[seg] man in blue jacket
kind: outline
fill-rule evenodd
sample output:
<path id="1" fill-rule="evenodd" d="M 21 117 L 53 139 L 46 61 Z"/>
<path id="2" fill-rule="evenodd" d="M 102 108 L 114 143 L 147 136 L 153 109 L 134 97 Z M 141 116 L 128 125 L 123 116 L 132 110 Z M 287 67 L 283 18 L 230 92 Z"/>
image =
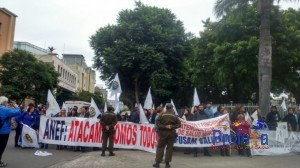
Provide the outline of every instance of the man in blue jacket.
<path id="1" fill-rule="evenodd" d="M 8 103 L 8 98 L 4 96 L 1 96 L 0 99 L 0 167 L 4 167 L 8 165 L 2 161 L 2 155 L 6 147 L 11 129 L 11 117 L 14 117 L 20 114 L 21 109 L 17 106 L 19 105 L 13 104 L 14 108 L 10 108 L 6 106 L 10 105 Z"/>

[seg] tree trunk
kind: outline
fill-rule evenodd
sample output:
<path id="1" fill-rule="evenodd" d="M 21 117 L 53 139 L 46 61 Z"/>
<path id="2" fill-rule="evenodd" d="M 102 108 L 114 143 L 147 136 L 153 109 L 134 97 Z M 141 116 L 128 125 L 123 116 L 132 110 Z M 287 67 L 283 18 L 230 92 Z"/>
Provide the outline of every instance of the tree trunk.
<path id="1" fill-rule="evenodd" d="M 134 82 L 135 91 L 135 95 L 136 103 L 139 104 L 140 103 L 139 100 L 139 94 L 138 83 L 138 79 L 135 79 Z"/>
<path id="2" fill-rule="evenodd" d="M 262 115 L 265 116 L 270 110 L 270 93 L 272 74 L 272 44 L 270 30 L 270 12 L 272 4 L 272 0 L 260 0 L 260 10 L 261 14 L 260 19 L 261 22 L 260 27 L 260 37 L 259 50 L 258 67 L 258 71 L 259 93 L 259 106 L 261 109 Z"/>

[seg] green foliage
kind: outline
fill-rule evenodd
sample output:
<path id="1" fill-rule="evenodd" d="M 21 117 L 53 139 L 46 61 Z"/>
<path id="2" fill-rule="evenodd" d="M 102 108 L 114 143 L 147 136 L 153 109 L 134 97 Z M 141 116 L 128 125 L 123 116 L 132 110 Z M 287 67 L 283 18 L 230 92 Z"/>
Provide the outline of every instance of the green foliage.
<path id="1" fill-rule="evenodd" d="M 225 103 L 231 101 L 240 103 L 252 101 L 257 102 L 258 90 L 258 74 L 259 26 L 259 17 L 254 6 L 249 6 L 242 14 L 240 11 L 232 10 L 218 22 L 212 22 L 209 20 L 203 21 L 205 28 L 200 34 L 200 38 L 194 39 L 193 54 L 186 61 L 193 85 L 198 88 L 202 101 L 212 101 L 216 103 Z M 272 53 L 273 57 L 272 65 L 272 91 L 281 93 L 283 89 L 289 92 L 295 93 L 299 93 L 300 52 L 298 48 L 300 41 L 300 23 L 298 17 L 300 17 L 300 10 L 291 9 L 280 11 L 274 7 L 271 16 L 272 39 L 273 49 Z"/>
<path id="2" fill-rule="evenodd" d="M 184 78 L 183 65 L 184 55 L 189 48 L 186 44 L 186 35 L 181 21 L 177 20 L 175 15 L 169 10 L 155 7 L 147 6 L 137 1 L 136 6 L 133 10 L 124 10 L 119 13 L 116 25 L 110 25 L 101 28 L 91 37 L 90 42 L 91 46 L 94 50 L 96 56 L 94 58 L 94 67 L 101 71 L 101 78 L 107 81 L 111 81 L 115 74 L 119 73 L 120 80 L 122 84 L 123 93 L 128 97 L 134 97 L 133 92 L 138 94 L 137 100 L 145 94 L 139 94 L 140 91 L 146 94 L 150 85 L 158 101 L 167 100 L 173 95 L 173 91 L 179 89 Z"/>
<path id="3" fill-rule="evenodd" d="M 257 74 L 258 37 L 258 26 L 259 24 L 258 17 L 253 7 L 249 6 L 243 14 L 237 14 L 237 11 L 232 11 L 225 16 L 218 22 L 211 22 L 209 19 L 203 22 L 204 24 L 205 30 L 200 33 L 200 38 L 196 39 L 196 45 L 193 46 L 194 56 L 188 58 L 188 60 L 190 67 L 191 80 L 194 86 L 198 87 L 203 102 L 204 101 L 212 101 L 216 103 L 222 103 L 231 101 L 238 102 L 247 102 L 251 97 L 252 93 L 258 89 L 257 82 Z"/>
<path id="4" fill-rule="evenodd" d="M 98 108 L 104 107 L 104 100 L 101 92 L 89 93 L 91 92 L 85 91 L 80 91 L 78 92 L 73 96 L 72 100 L 77 101 L 75 100 L 80 101 L 91 102 L 91 98 L 93 98 L 95 102 L 96 103 Z"/>
<path id="5" fill-rule="evenodd" d="M 272 25 L 273 46 L 273 74 L 272 89 L 275 91 L 282 91 L 283 89 L 287 91 L 291 91 L 292 93 L 299 93 L 300 81 L 299 83 L 300 61 L 300 52 L 299 48 L 300 44 L 300 22 L 298 18 L 300 17 L 300 9 L 296 10 L 292 9 L 289 9 L 284 11 L 274 10 L 272 17 L 274 21 Z M 297 95 L 298 99 L 300 96 L 299 94 Z"/>
<path id="6" fill-rule="evenodd" d="M 198 89 L 201 101 L 212 101 L 216 103 L 227 103 L 232 100 L 237 103 L 258 102 L 258 68 L 260 12 L 256 1 L 244 1 L 237 5 L 231 4 L 239 1 L 232 1 L 227 7 L 218 12 L 222 18 L 218 22 L 213 22 L 208 19 L 203 22 L 205 29 L 200 33 L 200 37 L 196 38 L 189 34 L 185 34 L 181 23 L 169 10 L 146 6 L 138 2 L 134 10 L 124 10 L 120 12 L 116 25 L 109 25 L 100 29 L 91 38 L 91 45 L 95 52 L 94 66 L 102 72 L 102 79 L 110 81 L 118 71 L 123 89 L 122 99 L 127 103 L 133 105 L 135 92 L 134 85 L 137 80 L 138 90 L 145 94 L 138 94 L 139 98 L 144 99 L 150 84 L 153 88 L 155 103 L 166 102 L 172 97 L 176 100 L 175 104 L 181 106 L 190 104 L 194 86 Z M 272 50 L 272 91 L 282 91 L 282 89 L 295 93 L 299 92 L 300 53 L 299 48 L 300 44 L 300 25 L 299 18 L 300 10 L 289 9 L 281 11 L 273 5 L 271 14 Z M 225 2 L 220 0 L 220 5 Z"/>
<path id="7" fill-rule="evenodd" d="M 0 81 L 2 85 L 1 88 L 1 93 L 7 96 L 11 99 L 19 101 L 23 101 L 26 98 L 34 98 L 39 102 L 40 98 L 45 97 L 48 89 L 52 89 L 57 87 L 59 74 L 55 70 L 53 66 L 43 62 L 37 60 L 31 53 L 21 50 L 16 49 L 10 52 L 4 53 L 0 60 L 1 70 Z"/>

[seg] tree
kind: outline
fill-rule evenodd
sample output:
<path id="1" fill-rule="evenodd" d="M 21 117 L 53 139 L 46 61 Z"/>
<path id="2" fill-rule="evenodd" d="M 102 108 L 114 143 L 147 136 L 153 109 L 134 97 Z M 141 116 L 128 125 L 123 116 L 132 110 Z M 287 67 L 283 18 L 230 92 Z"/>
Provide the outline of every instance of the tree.
<path id="1" fill-rule="evenodd" d="M 193 86 L 197 87 L 200 94 L 201 101 L 212 101 L 215 103 L 228 103 L 232 101 L 236 103 L 246 103 L 251 101 L 256 103 L 258 99 L 258 82 L 252 82 L 257 81 L 258 75 L 256 71 L 258 67 L 259 33 L 259 18 L 254 5 L 248 5 L 241 14 L 239 10 L 230 10 L 219 22 L 211 22 L 209 19 L 203 22 L 205 29 L 200 34 L 200 38 L 195 38 L 193 44 L 193 54 L 186 59 L 190 76 Z M 274 46 L 273 50 L 272 83 L 272 92 L 281 93 L 283 89 L 294 94 L 299 92 L 300 83 L 299 79 L 300 61 L 299 57 L 300 53 L 297 46 L 300 45 L 299 34 L 300 26 L 296 18 L 299 17 L 300 10 L 296 11 L 292 9 L 281 11 L 277 8 L 273 8 L 271 15 L 271 25 L 277 25 L 271 27 L 273 37 L 272 42 Z M 300 97 L 297 93 L 295 97 Z"/>
<path id="2" fill-rule="evenodd" d="M 53 89 L 57 87 L 59 74 L 55 71 L 54 67 L 46 63 L 37 60 L 32 54 L 28 52 L 23 50 L 16 49 L 9 52 L 4 53 L 0 60 L 1 69 L 0 72 L 0 81 L 2 85 L 0 90 L 2 94 L 6 95 L 11 99 L 21 102 L 26 98 L 34 98 L 39 103 L 42 97 L 46 97 L 48 89 Z"/>
<path id="3" fill-rule="evenodd" d="M 123 93 L 121 94 L 129 98 L 135 98 L 135 102 L 139 103 L 139 100 L 141 96 L 140 91 L 146 92 L 150 85 L 156 97 L 161 101 L 169 99 L 173 91 L 179 89 L 184 80 L 183 63 L 184 55 L 189 48 L 186 44 L 187 37 L 184 31 L 183 25 L 170 10 L 145 5 L 140 2 L 136 2 L 136 7 L 132 10 L 124 10 L 119 13 L 116 25 L 110 25 L 100 28 L 90 39 L 90 44 L 95 53 L 94 62 L 94 67 L 102 73 L 102 80 L 111 81 L 116 73 L 119 73 L 120 80 L 122 85 Z"/>
<path id="4" fill-rule="evenodd" d="M 250 1 L 257 4 L 257 9 L 260 15 L 260 23 L 259 46 L 258 69 L 259 98 L 259 105 L 262 111 L 263 115 L 270 111 L 270 94 L 272 75 L 272 41 L 270 29 L 270 17 L 273 1 L 274 0 L 259 0 L 255 1 L 251 0 L 246 0 L 242 1 L 238 0 L 217 0 L 215 7 L 215 14 L 219 17 L 235 9 L 240 9 L 241 11 L 247 7 Z"/>
<path id="5" fill-rule="evenodd" d="M 283 89 L 284 90 L 292 93 L 296 96 L 298 101 L 300 98 L 299 91 L 300 84 L 299 79 L 300 65 L 300 61 L 299 57 L 300 53 L 299 47 L 300 43 L 300 22 L 295 18 L 300 18 L 300 9 L 297 10 L 291 9 L 280 11 L 278 9 L 274 9 L 273 12 L 277 17 L 272 16 L 273 20 L 271 23 L 271 29 L 273 40 L 272 39 L 273 51 L 272 61 L 273 66 L 272 71 L 272 91 L 281 93 Z"/>
<path id="6" fill-rule="evenodd" d="M 80 91 L 78 92 L 74 95 L 72 99 L 75 100 L 89 102 L 91 102 L 91 98 L 93 98 L 98 107 L 98 108 L 103 107 L 104 107 L 104 100 L 101 92 L 89 93 L 91 92 L 85 91 Z"/>
<path id="7" fill-rule="evenodd" d="M 197 87 L 200 94 L 201 101 L 212 101 L 215 103 L 227 103 L 231 101 L 238 103 L 245 103 L 251 100 L 252 93 L 256 92 L 258 87 L 257 83 L 248 81 L 254 81 L 258 78 L 255 72 L 257 68 L 256 61 L 257 63 L 258 38 L 258 24 L 259 24 L 255 10 L 252 6 L 248 6 L 243 15 L 239 15 L 237 11 L 231 11 L 218 22 L 212 22 L 208 19 L 203 21 L 205 29 L 200 34 L 200 38 L 196 38 L 193 48 L 193 55 L 188 60 L 189 64 L 189 68 L 192 84 Z"/>

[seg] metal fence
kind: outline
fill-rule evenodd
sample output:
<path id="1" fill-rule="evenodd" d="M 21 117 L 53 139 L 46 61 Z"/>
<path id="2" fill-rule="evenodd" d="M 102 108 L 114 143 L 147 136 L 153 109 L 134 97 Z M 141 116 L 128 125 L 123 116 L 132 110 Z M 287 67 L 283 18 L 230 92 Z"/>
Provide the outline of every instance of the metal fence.
<path id="1" fill-rule="evenodd" d="M 213 109 L 216 109 L 219 105 L 223 105 L 228 111 L 228 112 L 232 112 L 233 108 L 238 105 L 240 105 L 244 106 L 246 110 L 249 114 L 250 115 L 257 109 L 258 105 L 258 104 L 253 103 L 250 103 L 246 104 L 213 104 Z M 276 104 L 276 106 L 281 117 L 282 118 L 283 118 L 287 115 L 287 111 L 283 111 L 283 110 L 280 104 Z M 177 111 L 179 114 L 180 117 L 182 114 L 182 110 L 184 109 L 177 109 Z M 290 106 L 292 105 L 286 105 L 289 107 L 299 107 L 300 109 L 300 105 L 296 105 Z M 268 113 L 267 111 L 266 115 Z"/>
<path id="2" fill-rule="evenodd" d="M 257 109 L 258 105 L 259 104 L 248 103 L 250 104 L 223 104 L 224 106 L 228 111 L 229 112 L 231 112 L 234 107 L 238 105 L 240 105 L 244 106 L 246 110 L 250 115 Z M 277 104 L 276 106 L 281 117 L 283 118 L 287 113 L 287 111 L 283 111 L 282 107 L 280 106 L 282 105 Z M 218 105 L 213 105 L 216 106 L 220 106 Z"/>

